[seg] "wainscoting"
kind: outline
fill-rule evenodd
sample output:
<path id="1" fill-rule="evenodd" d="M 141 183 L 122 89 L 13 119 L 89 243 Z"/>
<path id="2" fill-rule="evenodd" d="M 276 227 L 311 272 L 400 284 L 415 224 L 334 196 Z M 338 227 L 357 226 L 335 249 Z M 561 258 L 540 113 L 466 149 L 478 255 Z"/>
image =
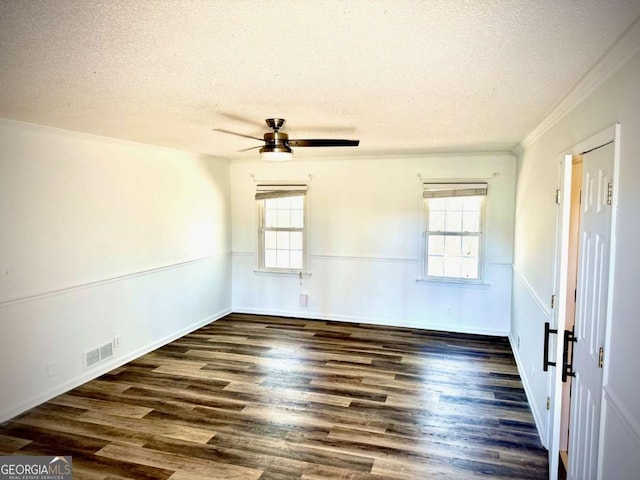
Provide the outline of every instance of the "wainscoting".
<path id="1" fill-rule="evenodd" d="M 307 276 L 255 273 L 256 260 L 253 252 L 232 252 L 233 273 L 232 308 L 233 312 L 341 321 L 499 336 L 508 336 L 511 313 L 511 288 L 512 278 L 511 263 L 486 263 L 484 282 L 479 284 L 417 280 L 421 273 L 418 258 L 400 258 L 380 256 L 310 255 L 310 275 Z M 300 305 L 299 298 L 300 293 L 307 293 L 309 300 L 308 305 Z"/>
<path id="2" fill-rule="evenodd" d="M 0 381 L 5 386 L 0 396 L 0 422 L 13 417 L 35 406 L 94 378 L 229 313 L 231 264 L 227 252 L 207 257 L 46 291 L 34 292 L 0 302 L 0 323 L 2 330 L 0 337 Z M 113 350 L 113 357 L 91 368 L 84 367 L 84 352 L 111 342 L 117 335 L 120 339 L 119 346 Z"/>
<path id="3" fill-rule="evenodd" d="M 376 480 L 434 478 L 547 479 L 547 452 L 542 448 L 508 341 L 504 338 L 436 332 L 404 328 L 263 316 L 231 314 L 0 425 L 0 454 L 51 455 L 73 455 L 74 478 L 241 479 L 331 479 Z"/>

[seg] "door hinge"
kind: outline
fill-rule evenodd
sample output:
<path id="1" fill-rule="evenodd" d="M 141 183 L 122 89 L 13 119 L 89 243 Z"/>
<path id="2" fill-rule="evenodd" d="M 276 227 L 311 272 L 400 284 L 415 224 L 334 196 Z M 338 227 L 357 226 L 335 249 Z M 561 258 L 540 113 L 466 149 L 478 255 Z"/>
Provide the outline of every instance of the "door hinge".
<path id="1" fill-rule="evenodd" d="M 612 205 L 612 196 L 613 192 L 612 188 L 612 184 L 610 181 L 607 185 L 607 205 Z"/>
<path id="2" fill-rule="evenodd" d="M 560 204 L 560 191 L 558 188 L 555 193 L 555 202 L 556 204 Z"/>
<path id="3" fill-rule="evenodd" d="M 546 409 L 549 410 L 550 410 L 551 404 L 551 398 L 549 397 L 547 397 L 546 402 Z"/>
<path id="4" fill-rule="evenodd" d="M 598 362 L 599 368 L 603 368 L 604 358 L 604 351 L 603 347 L 600 347 L 599 350 L 599 358 Z"/>
<path id="5" fill-rule="evenodd" d="M 552 295 L 551 298 L 551 308 L 553 309 L 555 308 L 556 300 L 556 295 Z"/>

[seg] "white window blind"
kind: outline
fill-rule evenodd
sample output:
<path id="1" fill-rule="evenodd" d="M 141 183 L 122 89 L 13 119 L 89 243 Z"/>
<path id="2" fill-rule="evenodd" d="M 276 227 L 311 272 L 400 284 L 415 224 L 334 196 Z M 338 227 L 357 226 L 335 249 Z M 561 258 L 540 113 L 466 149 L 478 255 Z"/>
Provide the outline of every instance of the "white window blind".
<path id="1" fill-rule="evenodd" d="M 486 196 L 488 187 L 486 183 L 423 183 L 423 198 L 463 197 L 464 196 Z"/>
<path id="2" fill-rule="evenodd" d="M 307 185 L 303 184 L 293 185 L 271 185 L 263 184 L 261 185 L 257 185 L 257 190 L 255 196 L 255 200 L 262 200 L 274 198 L 280 198 L 300 196 L 304 196 L 307 191 Z"/>

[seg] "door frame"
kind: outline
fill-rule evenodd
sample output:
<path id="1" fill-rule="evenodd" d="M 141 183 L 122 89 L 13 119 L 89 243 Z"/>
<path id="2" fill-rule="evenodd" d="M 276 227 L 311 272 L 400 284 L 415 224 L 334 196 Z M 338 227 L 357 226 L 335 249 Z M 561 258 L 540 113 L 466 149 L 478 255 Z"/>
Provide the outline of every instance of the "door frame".
<path id="1" fill-rule="evenodd" d="M 556 222 L 556 238 L 553 292 L 556 296 L 556 306 L 553 312 L 553 328 L 557 329 L 555 349 L 556 367 L 548 378 L 548 396 L 550 400 L 550 407 L 547 418 L 548 432 L 547 442 L 549 453 L 549 480 L 557 480 L 559 463 L 562 396 L 562 367 L 563 343 L 561 339 L 565 328 L 566 312 L 568 300 L 567 296 L 569 236 L 571 192 L 571 181 L 573 157 L 608 143 L 614 142 L 612 215 L 607 306 L 605 325 L 605 368 L 603 374 L 603 385 L 606 384 L 610 334 L 610 320 L 612 306 L 615 257 L 615 231 L 617 211 L 620 157 L 620 123 L 611 126 L 566 150 L 559 155 L 559 205 Z M 599 440 L 598 463 L 598 478 L 600 475 L 602 446 Z M 601 417 L 601 431 L 603 422 Z"/>

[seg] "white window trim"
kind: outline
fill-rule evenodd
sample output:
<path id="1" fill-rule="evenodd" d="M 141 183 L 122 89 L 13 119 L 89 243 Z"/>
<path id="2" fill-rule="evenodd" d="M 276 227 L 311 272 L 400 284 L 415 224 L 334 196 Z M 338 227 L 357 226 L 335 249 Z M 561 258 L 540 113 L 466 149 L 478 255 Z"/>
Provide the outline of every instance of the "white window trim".
<path id="1" fill-rule="evenodd" d="M 486 215 L 488 196 L 488 187 L 487 194 L 483 196 L 482 207 L 480 213 L 480 230 L 479 234 L 470 234 L 460 233 L 460 236 L 479 236 L 478 279 L 473 279 L 439 276 L 431 276 L 427 275 L 428 269 L 428 254 L 427 250 L 429 233 L 428 229 L 429 213 L 428 198 L 422 198 L 423 223 L 421 249 L 419 256 L 420 260 L 420 273 L 416 281 L 425 284 L 451 284 L 459 286 L 464 286 L 486 288 L 491 285 L 485 282 L 485 265 L 486 261 L 485 257 L 486 239 Z M 426 184 L 446 183 L 451 184 L 480 183 L 488 184 L 487 179 L 477 180 L 473 179 L 457 180 L 430 180 L 423 179 L 423 192 Z"/>
<path id="2" fill-rule="evenodd" d="M 304 196 L 303 221 L 303 227 L 299 229 L 280 229 L 288 231 L 302 231 L 303 235 L 303 262 L 302 269 L 294 269 L 270 268 L 264 267 L 264 234 L 265 230 L 264 223 L 265 214 L 264 209 L 264 200 L 256 201 L 257 234 L 257 244 L 256 265 L 254 269 L 255 274 L 305 278 L 311 276 L 309 268 L 308 236 L 309 226 L 308 214 L 309 194 L 308 185 L 304 183 L 304 188 L 306 192 Z M 276 190 L 292 190 L 303 185 L 299 182 L 275 183 L 267 182 Z"/>

